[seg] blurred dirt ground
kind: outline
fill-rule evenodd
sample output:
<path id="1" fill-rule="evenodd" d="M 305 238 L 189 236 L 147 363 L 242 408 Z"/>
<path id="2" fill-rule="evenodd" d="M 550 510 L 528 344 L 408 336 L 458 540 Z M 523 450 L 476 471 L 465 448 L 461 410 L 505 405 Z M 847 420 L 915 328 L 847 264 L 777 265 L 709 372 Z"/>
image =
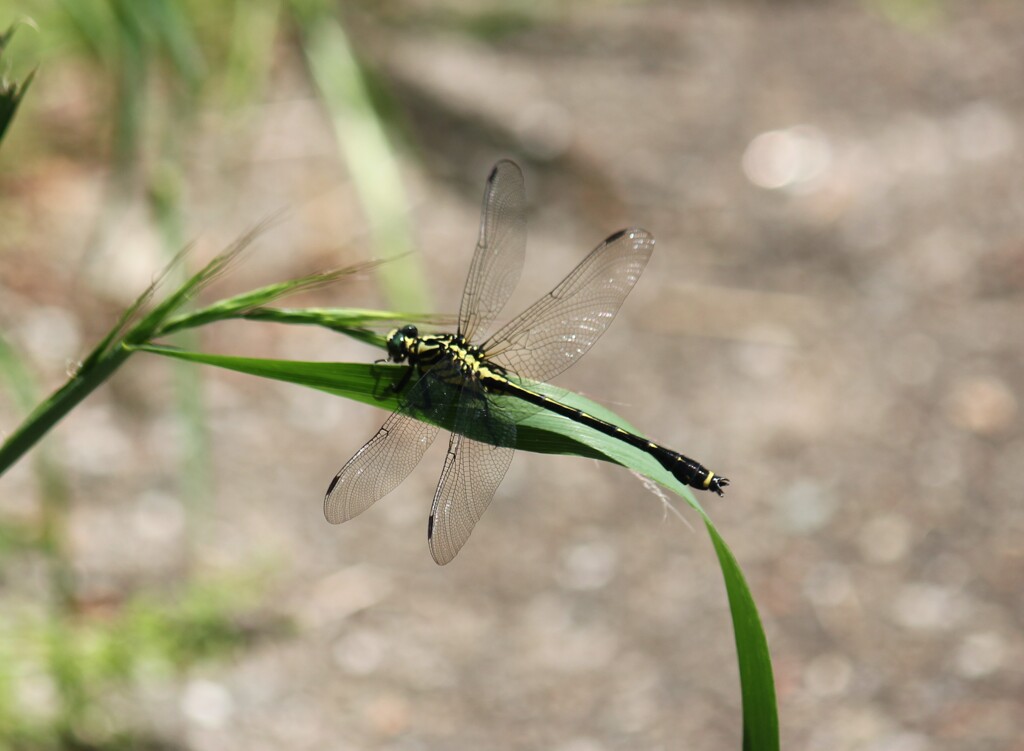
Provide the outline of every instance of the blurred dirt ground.
<path id="1" fill-rule="evenodd" d="M 887 751 L 1024 749 L 1024 444 L 1021 411 L 1024 304 L 1024 4 L 937 2 L 914 25 L 895 23 L 874 3 L 729 3 L 580 6 L 489 42 L 445 31 L 352 17 L 349 31 L 394 98 L 411 144 L 401 163 L 412 201 L 411 222 L 439 311 L 454 313 L 476 236 L 480 193 L 490 165 L 504 155 L 523 163 L 531 207 L 527 267 L 509 313 L 541 295 L 611 230 L 642 225 L 658 238 L 654 258 L 614 324 L 590 355 L 557 382 L 609 406 L 654 438 L 697 458 L 734 481 L 725 500 L 701 497 L 745 571 L 770 637 L 784 748 Z M 739 691 L 727 602 L 712 549 L 693 512 L 687 528 L 624 469 L 580 459 L 520 453 L 469 543 L 449 567 L 437 568 L 427 552 L 424 525 L 444 453 L 443 439 L 398 491 L 341 528 L 324 522 L 321 495 L 337 469 L 377 428 L 385 413 L 294 387 L 203 370 L 214 489 L 197 513 L 181 491 L 179 435 L 169 363 L 141 354 L 61 425 L 49 440 L 73 484 L 71 535 L 81 596 L 116 598 L 137 590 L 169 591 L 183 570 L 190 528 L 192 570 L 265 570 L 265 610 L 295 621 L 295 632 L 259 639 L 243 653 L 168 677 L 142 678 L 113 700 L 116 722 L 191 749 L 721 749 L 741 746 Z M 129 207 L 94 257 L 85 248 L 103 199 L 103 164 L 66 142 L 89 140 L 90 103 L 75 98 L 75 70 L 42 71 L 4 146 L 0 190 L 0 325 L 53 389 L 159 264 L 159 250 L 142 212 Z M 367 227 L 327 123 L 283 40 L 268 99 L 229 131 L 215 110 L 204 114 L 188 155 L 185 220 L 204 251 L 215 250 L 282 205 L 291 210 L 216 293 L 366 259 Z M 202 332 L 206 351 L 298 359 L 367 361 L 380 353 L 325 332 L 239 323 Z M 33 475 L 25 462 L 1 481 L 0 513 L 17 519 L 36 514 Z M 39 598 L 35 563 L 11 562 L 0 584 L 0 599 L 11 606 Z M 368 275 L 308 300 L 323 305 L 384 306 Z M 52 147 L 18 159 L 29 127 L 43 128 Z M 6 398 L 0 406 L 5 431 L 21 417 Z"/>

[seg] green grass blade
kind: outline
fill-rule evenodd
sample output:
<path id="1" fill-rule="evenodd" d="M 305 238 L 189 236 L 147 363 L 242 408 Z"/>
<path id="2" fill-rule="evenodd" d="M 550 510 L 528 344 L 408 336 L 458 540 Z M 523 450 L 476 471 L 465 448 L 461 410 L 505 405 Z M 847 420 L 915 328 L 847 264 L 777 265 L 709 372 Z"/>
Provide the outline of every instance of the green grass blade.
<path id="1" fill-rule="evenodd" d="M 737 562 L 710 519 L 705 514 L 704 521 L 715 548 L 726 585 L 733 623 L 739 665 L 744 723 L 743 748 L 747 751 L 777 751 L 780 747 L 777 709 L 772 666 L 766 638 L 756 606 Z"/>
<path id="2" fill-rule="evenodd" d="M 178 330 L 223 320 L 236 319 L 297 325 L 315 325 L 349 336 L 370 345 L 382 348 L 386 346 L 384 331 L 399 324 L 414 322 L 440 326 L 455 323 L 446 316 L 417 314 L 399 311 L 384 311 L 355 308 L 309 308 L 295 309 L 258 307 L 250 309 L 241 308 L 236 310 L 219 303 L 195 313 L 173 318 L 153 338 Z"/>
<path id="3" fill-rule="evenodd" d="M 328 285 L 348 276 L 376 267 L 378 262 L 371 262 L 325 272 L 320 272 L 284 282 L 269 285 L 223 300 L 204 308 L 169 318 L 154 333 L 153 338 L 157 338 L 179 330 L 191 328 L 222 320 L 245 317 L 254 309 L 266 306 L 271 302 L 286 296 Z M 371 311 L 364 311 L 364 317 L 370 315 Z M 382 313 L 377 320 L 383 320 Z"/>
<path id="4" fill-rule="evenodd" d="M 194 27 L 195 15 L 179 3 L 169 3 L 164 0 L 132 0 L 131 4 L 141 23 L 156 31 L 160 42 L 179 79 L 191 88 L 198 88 L 208 70 Z"/>
<path id="5" fill-rule="evenodd" d="M 78 0 L 62 0 L 58 3 L 59 13 L 47 18 L 60 34 L 60 26 L 64 25 L 63 34 L 73 46 L 85 51 L 108 70 L 115 69 L 119 48 L 117 21 L 112 4 L 107 2 L 82 2 Z"/>
<path id="6" fill-rule="evenodd" d="M 386 388 L 392 383 L 397 383 L 401 375 L 401 368 L 361 363 L 335 363 L 291 361 L 216 355 L 187 351 L 160 345 L 141 345 L 135 349 L 192 362 L 211 365 L 260 377 L 283 381 L 318 389 L 329 393 L 387 409 L 394 409 L 399 405 L 397 396 Z"/>
<path id="7" fill-rule="evenodd" d="M 389 387 L 401 380 L 406 370 L 405 366 L 364 363 L 337 363 L 292 361 L 226 356 L 187 351 L 160 345 L 141 345 L 135 349 L 305 386 L 389 410 L 399 407 L 398 396 Z M 533 452 L 576 455 L 607 460 L 626 466 L 667 485 L 698 508 L 690 493 L 645 453 L 562 416 L 526 405 L 513 398 L 502 398 L 503 407 L 518 425 L 517 448 Z M 542 384 L 530 384 L 536 388 L 565 402 L 630 430 L 636 430 L 623 420 L 599 405 L 581 396 Z M 441 426 L 451 428 L 450 415 L 440 421 Z"/>
<path id="8" fill-rule="evenodd" d="M 231 20 L 228 27 L 226 59 L 223 65 L 223 95 L 219 98 L 232 108 L 237 108 L 249 101 L 264 86 L 273 63 L 274 40 L 279 30 L 279 20 L 283 0 L 232 0 Z"/>

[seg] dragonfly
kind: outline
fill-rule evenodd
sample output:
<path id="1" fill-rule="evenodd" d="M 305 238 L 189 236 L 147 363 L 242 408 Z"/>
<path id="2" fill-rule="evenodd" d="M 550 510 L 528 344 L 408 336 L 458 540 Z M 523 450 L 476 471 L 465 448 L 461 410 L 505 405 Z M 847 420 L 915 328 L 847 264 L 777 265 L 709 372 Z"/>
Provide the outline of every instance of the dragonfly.
<path id="1" fill-rule="evenodd" d="M 553 290 L 477 344 L 478 334 L 488 329 L 507 302 L 521 275 L 526 249 L 526 203 L 523 173 L 513 161 L 501 160 L 493 167 L 485 187 L 479 236 L 462 296 L 455 333 L 421 334 L 415 325 L 405 325 L 386 334 L 387 361 L 408 366 L 392 387 L 399 395 L 399 406 L 378 431 L 338 472 L 327 489 L 324 505 L 325 518 L 336 525 L 356 517 L 398 486 L 411 472 L 436 437 L 441 422 L 454 428 L 428 520 L 428 545 L 435 563 L 445 565 L 456 557 L 490 503 L 513 458 L 518 417 L 507 405 L 509 396 L 529 409 L 550 411 L 646 452 L 684 485 L 721 494 L 730 482 L 691 458 L 540 393 L 530 382 L 546 382 L 567 369 L 585 354 L 609 326 L 647 264 L 654 247 L 654 236 L 640 228 L 616 231 L 593 250 Z"/>

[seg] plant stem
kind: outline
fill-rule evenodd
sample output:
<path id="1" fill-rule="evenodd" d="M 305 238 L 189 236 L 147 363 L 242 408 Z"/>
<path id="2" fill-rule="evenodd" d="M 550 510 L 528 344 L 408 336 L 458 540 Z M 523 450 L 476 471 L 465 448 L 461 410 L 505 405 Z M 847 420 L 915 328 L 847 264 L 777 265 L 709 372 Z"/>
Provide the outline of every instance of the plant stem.
<path id="1" fill-rule="evenodd" d="M 0 447 L 0 477 L 16 462 L 62 418 L 101 384 L 131 355 L 131 351 L 123 346 L 116 346 L 94 359 L 89 357 L 90 365 L 79 372 L 33 411 Z"/>

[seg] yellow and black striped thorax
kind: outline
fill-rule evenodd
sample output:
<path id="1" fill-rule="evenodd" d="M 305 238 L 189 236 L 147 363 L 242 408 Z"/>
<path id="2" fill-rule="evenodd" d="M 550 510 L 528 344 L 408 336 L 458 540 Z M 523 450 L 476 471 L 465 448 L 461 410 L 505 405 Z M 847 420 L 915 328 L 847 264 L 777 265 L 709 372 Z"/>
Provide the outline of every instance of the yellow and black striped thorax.
<path id="1" fill-rule="evenodd" d="M 470 344 L 460 334 L 429 334 L 419 335 L 415 326 L 408 325 L 388 333 L 387 347 L 390 361 L 398 363 L 407 362 L 422 374 L 429 372 L 446 381 L 458 381 L 477 380 L 485 384 L 499 380 L 504 381 L 507 374 L 505 369 L 486 360 L 480 347 Z"/>

